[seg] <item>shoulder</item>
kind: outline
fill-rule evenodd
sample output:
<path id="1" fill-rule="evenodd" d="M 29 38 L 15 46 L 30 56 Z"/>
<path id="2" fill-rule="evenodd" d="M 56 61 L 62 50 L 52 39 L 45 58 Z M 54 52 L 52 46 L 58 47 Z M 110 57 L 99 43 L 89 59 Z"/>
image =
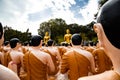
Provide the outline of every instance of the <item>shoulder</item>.
<path id="1" fill-rule="evenodd" d="M 42 53 L 44 57 L 49 58 L 50 56 L 47 52 L 41 51 L 41 55 Z"/>
<path id="2" fill-rule="evenodd" d="M 94 50 L 93 53 L 104 53 L 104 50 L 100 48 L 98 48 Z"/>
<path id="3" fill-rule="evenodd" d="M 83 52 L 85 55 L 89 60 L 94 58 L 91 52 L 84 50 L 83 51 Z"/>
<path id="4" fill-rule="evenodd" d="M 75 52 L 73 51 L 75 50 L 69 50 L 65 53 L 63 54 L 65 55 L 69 55 Z"/>
<path id="5" fill-rule="evenodd" d="M 16 53 L 19 53 L 17 54 L 23 56 L 24 55 L 21 51 Z"/>

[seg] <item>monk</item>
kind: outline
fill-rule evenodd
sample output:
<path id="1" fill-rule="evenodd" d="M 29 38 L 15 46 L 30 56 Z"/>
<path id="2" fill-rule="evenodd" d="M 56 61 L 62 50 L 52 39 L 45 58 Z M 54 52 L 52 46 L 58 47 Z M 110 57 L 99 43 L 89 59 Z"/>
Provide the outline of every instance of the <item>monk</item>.
<path id="1" fill-rule="evenodd" d="M 9 62 L 6 64 L 8 64 L 8 68 L 9 68 L 15 72 L 19 77 L 21 73 L 21 71 L 24 72 L 23 69 L 23 56 L 24 54 L 23 53 L 19 51 L 19 49 L 21 46 L 20 40 L 17 38 L 14 38 L 10 39 L 10 45 L 11 49 L 6 56 L 8 56 L 4 59 L 8 61 L 5 62 Z M 16 67 L 16 68 L 15 69 L 15 67 Z"/>
<path id="2" fill-rule="evenodd" d="M 62 42 L 60 46 L 58 47 L 60 55 L 61 55 L 61 59 L 64 54 L 65 53 L 70 50 L 71 50 L 71 43 L 69 44 L 66 42 Z"/>
<path id="3" fill-rule="evenodd" d="M 100 46 L 103 48 L 107 56 L 111 59 L 113 66 L 113 70 L 110 70 L 105 72 L 98 75 L 96 75 L 88 77 L 79 78 L 78 80 L 120 80 L 120 41 L 119 43 L 120 39 L 118 36 L 120 35 L 119 27 L 120 21 L 120 13 L 119 15 L 120 9 L 120 0 L 108 0 L 102 7 L 100 10 L 100 11 L 97 18 L 97 22 L 98 23 L 94 24 L 94 30 L 97 34 Z"/>
<path id="4" fill-rule="evenodd" d="M 5 67 L 0 64 L 0 80 L 20 80 L 18 76 L 11 70 L 6 67 Z M 3 29 L 1 22 L 0 24 L 0 48 L 2 45 L 4 40 Z"/>
<path id="5" fill-rule="evenodd" d="M 64 74 L 67 73 L 68 73 L 69 79 L 72 80 L 76 80 L 80 77 L 84 76 L 88 76 L 88 75 L 90 71 L 94 73 L 95 71 L 95 67 L 94 58 L 91 53 L 85 50 L 81 49 L 81 45 L 82 39 L 80 35 L 78 34 L 73 34 L 71 39 L 72 43 L 72 47 L 70 51 L 68 51 L 63 55 L 61 65 L 60 73 Z"/>
<path id="6" fill-rule="evenodd" d="M 44 41 L 45 45 L 47 45 L 47 41 L 50 39 L 49 32 L 46 32 L 44 37 Z"/>
<path id="7" fill-rule="evenodd" d="M 106 54 L 103 48 L 98 46 L 94 51 L 93 49 L 92 55 L 93 55 L 95 59 L 95 64 L 97 69 L 98 68 L 97 74 L 101 73 L 108 70 L 112 70 L 112 66 L 113 68 L 111 60 L 109 58 Z"/>
<path id="8" fill-rule="evenodd" d="M 28 53 L 25 53 L 23 61 L 24 61 L 24 69 L 27 73 L 27 80 L 47 80 L 48 76 L 47 70 L 48 68 L 51 73 L 55 71 L 55 67 L 51 57 L 48 53 L 46 53 L 41 50 L 42 46 L 42 37 L 39 35 L 34 35 L 33 37 L 32 35 L 31 42 L 31 46 L 32 44 L 31 48 L 28 49 L 30 50 L 26 52 Z"/>
<path id="9" fill-rule="evenodd" d="M 83 48 L 86 50 L 92 53 L 94 49 L 95 51 L 96 47 L 94 46 L 92 41 L 90 41 L 88 46 L 85 47 L 87 48 Z"/>
<path id="10" fill-rule="evenodd" d="M 56 78 L 56 74 L 58 73 L 59 69 L 59 65 L 61 61 L 61 57 L 59 52 L 58 47 L 54 46 L 54 42 L 51 38 L 49 41 L 48 39 L 47 45 L 48 46 L 44 48 L 44 51 L 49 54 L 50 54 L 51 57 L 53 61 L 55 67 L 55 71 L 51 73 L 48 71 L 48 73 L 49 77 L 53 77 Z"/>
<path id="11" fill-rule="evenodd" d="M 70 30 L 68 29 L 67 28 L 66 33 L 64 36 L 65 43 L 66 41 L 69 45 L 70 43 L 70 42 L 72 34 L 70 34 Z"/>
<path id="12" fill-rule="evenodd" d="M 8 53 L 11 49 L 10 46 L 10 42 L 9 41 L 5 41 L 2 47 L 3 48 L 1 52 L 2 52 L 2 58 L 1 56 L 2 65 L 6 66 L 7 68 L 8 64 L 9 63 L 5 62 L 5 59 L 4 59 Z"/>

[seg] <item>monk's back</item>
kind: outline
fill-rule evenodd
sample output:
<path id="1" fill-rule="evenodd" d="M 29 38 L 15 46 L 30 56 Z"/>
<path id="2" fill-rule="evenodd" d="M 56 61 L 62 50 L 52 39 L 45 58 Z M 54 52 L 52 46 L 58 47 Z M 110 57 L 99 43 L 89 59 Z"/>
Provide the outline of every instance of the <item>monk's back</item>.
<path id="1" fill-rule="evenodd" d="M 63 55 L 63 57 L 62 61 L 63 59 L 62 63 L 62 67 L 61 72 L 64 73 L 65 69 L 64 70 L 64 66 L 68 65 L 69 66 L 66 70 L 68 69 L 69 70 L 68 73 L 70 80 L 76 80 L 80 77 L 84 76 L 88 76 L 89 69 L 90 63 L 88 59 L 84 56 L 83 55 L 78 53 L 78 52 L 72 50 L 70 51 L 68 52 L 70 53 Z M 66 63 L 67 61 L 67 65 Z"/>
<path id="2" fill-rule="evenodd" d="M 54 48 L 47 48 L 46 54 L 47 52 L 51 57 L 53 61 L 55 68 L 55 72 L 49 73 L 48 71 L 49 74 L 53 75 L 57 74 L 57 73 L 59 69 L 58 68 L 59 64 L 59 60 L 57 55 L 58 53 L 56 52 L 59 52 L 54 49 L 56 48 L 52 49 Z"/>
<path id="3" fill-rule="evenodd" d="M 93 56 L 97 58 L 96 60 L 96 64 L 98 67 L 98 72 L 96 73 L 101 73 L 107 70 L 110 70 L 112 67 L 112 63 L 108 56 L 106 55 L 103 49 L 99 48 L 97 49 L 95 49 L 92 54 L 93 54 Z"/>
<path id="4" fill-rule="evenodd" d="M 46 74 L 47 70 L 47 66 L 35 56 L 33 56 L 35 55 L 30 52 L 29 52 L 25 54 L 24 59 L 24 63 L 26 68 L 27 74 L 27 76 L 28 80 L 47 80 L 47 75 Z"/>

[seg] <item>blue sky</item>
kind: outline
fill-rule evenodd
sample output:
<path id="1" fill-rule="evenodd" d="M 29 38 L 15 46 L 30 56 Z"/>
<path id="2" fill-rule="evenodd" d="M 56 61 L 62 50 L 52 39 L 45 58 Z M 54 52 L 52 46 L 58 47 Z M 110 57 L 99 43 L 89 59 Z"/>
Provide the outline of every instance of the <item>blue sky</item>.
<path id="1" fill-rule="evenodd" d="M 67 24 L 76 23 L 80 25 L 84 25 L 89 23 L 94 20 L 94 15 L 98 10 L 98 0 L 0 0 L 0 23 L 1 21 L 4 27 L 6 25 L 12 27 L 14 29 L 24 32 L 29 28 L 29 31 L 32 32 L 33 35 L 37 34 L 37 30 L 39 27 L 40 23 L 50 20 L 50 19 L 61 18 L 65 20 Z"/>

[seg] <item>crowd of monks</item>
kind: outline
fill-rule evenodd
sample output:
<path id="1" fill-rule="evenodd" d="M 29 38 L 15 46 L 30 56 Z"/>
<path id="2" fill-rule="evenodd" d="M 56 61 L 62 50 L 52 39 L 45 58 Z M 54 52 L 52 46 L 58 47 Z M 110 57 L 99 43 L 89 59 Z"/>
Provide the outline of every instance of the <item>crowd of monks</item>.
<path id="1" fill-rule="evenodd" d="M 73 45 L 73 46 L 67 43 L 66 44 L 62 44 L 59 46 L 55 46 L 53 40 L 49 39 L 47 43 L 47 47 L 46 45 L 42 45 L 42 39 L 41 37 L 40 40 L 38 35 L 33 37 L 32 45 L 26 44 L 23 45 L 18 38 L 13 38 L 9 41 L 5 41 L 4 45 L 2 47 L 1 45 L 0 52 L 1 52 L 0 57 L 1 62 L 0 62 L 3 66 L 7 67 L 13 71 L 18 75 L 21 80 L 64 80 L 63 78 L 67 78 L 65 80 L 69 79 L 72 80 L 76 80 L 80 77 L 92 75 L 101 73 L 108 70 L 112 70 L 113 69 L 111 60 L 109 58 L 105 53 L 103 49 L 97 45 L 88 44 L 90 45 L 88 46 L 82 46 L 80 45 L 81 41 L 78 42 L 80 42 L 79 45 L 76 46 L 77 43 Z M 94 59 L 90 61 L 90 56 L 94 57 L 92 58 Z M 67 76 L 65 77 L 61 76 L 61 74 L 63 75 L 67 74 Z M 38 42 L 39 45 L 37 45 L 37 40 Z M 91 66 L 92 63 L 92 68 Z M 75 42 L 77 42 L 76 40 Z M 74 36 L 73 37 L 74 39 Z"/>
<path id="2" fill-rule="evenodd" d="M 17 38 L 13 38 L 8 41 L 5 41 L 3 45 L 2 44 L 4 40 L 3 29 L 1 23 L 0 24 L 0 80 L 120 80 L 120 38 L 118 37 L 120 34 L 119 28 L 120 20 L 120 13 L 119 15 L 120 9 L 120 0 L 107 0 L 109 1 L 105 3 L 101 9 L 97 18 L 97 22 L 93 27 L 94 30 L 97 34 L 98 39 L 98 43 L 94 46 L 91 42 L 89 45 L 81 45 L 82 41 L 82 37 L 78 33 L 71 35 L 68 30 L 69 35 L 70 34 L 71 38 L 65 38 L 66 42 L 61 44 L 60 46 L 55 46 L 54 44 L 54 40 L 50 39 L 43 45 L 43 40 L 41 36 L 39 35 L 35 35 L 31 37 L 31 38 L 30 44 L 22 44 L 20 40 Z M 69 36 L 68 34 L 67 37 Z"/>

